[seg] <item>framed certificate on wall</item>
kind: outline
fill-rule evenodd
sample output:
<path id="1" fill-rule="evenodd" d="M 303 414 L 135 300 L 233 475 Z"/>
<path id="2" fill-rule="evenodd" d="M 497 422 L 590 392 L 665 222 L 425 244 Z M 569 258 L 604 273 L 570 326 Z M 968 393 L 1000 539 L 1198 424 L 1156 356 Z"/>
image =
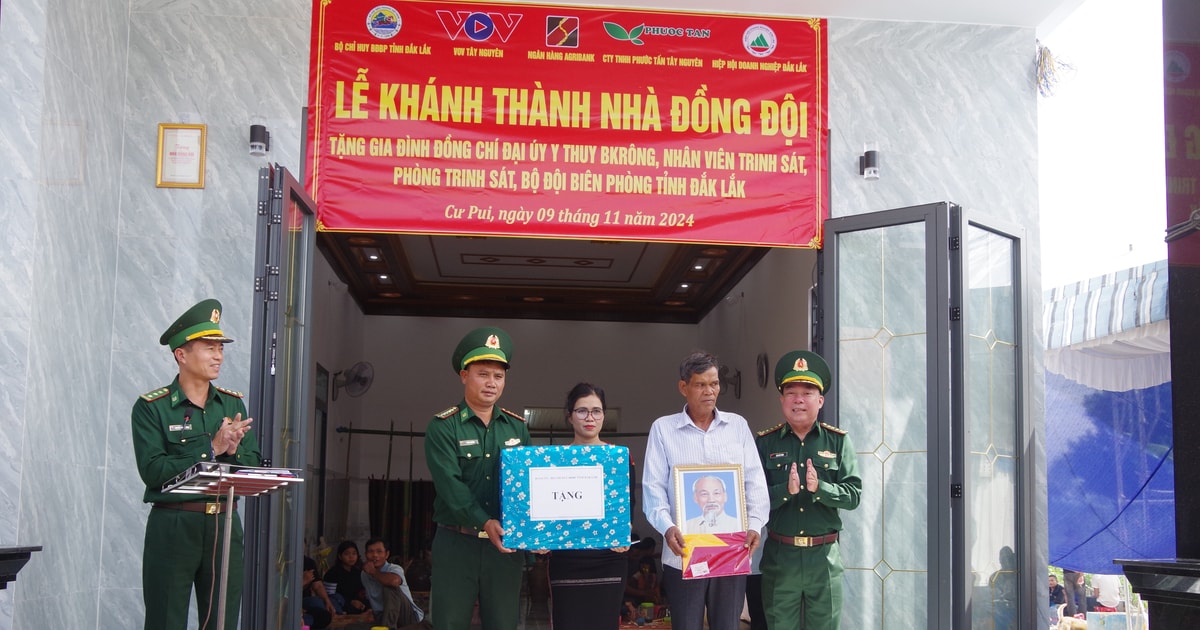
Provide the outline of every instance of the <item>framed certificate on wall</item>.
<path id="1" fill-rule="evenodd" d="M 564 445 L 508 448 L 501 451 L 501 504 L 505 547 L 520 549 L 602 549 L 629 545 L 631 515 L 629 461 L 628 448 L 621 446 Z"/>
<path id="2" fill-rule="evenodd" d="M 200 188 L 204 188 L 206 137 L 206 124 L 175 124 L 159 123 L 158 130 L 156 187 Z"/>

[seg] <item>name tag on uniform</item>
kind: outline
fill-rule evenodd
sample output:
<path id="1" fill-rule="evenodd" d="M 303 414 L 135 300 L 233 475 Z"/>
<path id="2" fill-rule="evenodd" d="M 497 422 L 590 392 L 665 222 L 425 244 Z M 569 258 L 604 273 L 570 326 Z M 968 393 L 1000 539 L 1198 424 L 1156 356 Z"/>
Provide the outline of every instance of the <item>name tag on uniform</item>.
<path id="1" fill-rule="evenodd" d="M 459 443 L 460 446 L 471 446 L 478 445 L 479 441 L 478 439 L 471 439 L 467 440 L 460 440 Z"/>
<path id="2" fill-rule="evenodd" d="M 189 431 L 193 428 L 191 424 L 179 424 L 175 425 L 169 425 L 168 430 L 173 432 L 182 431 Z"/>
<path id="3" fill-rule="evenodd" d="M 770 453 L 769 455 L 769 459 L 783 458 L 787 456 L 787 452 L 780 452 L 778 453 Z"/>
<path id="4" fill-rule="evenodd" d="M 515 446 L 520 444 L 521 442 L 520 438 L 511 438 L 505 441 L 504 446 L 509 447 Z"/>
<path id="5" fill-rule="evenodd" d="M 818 455 L 825 458 L 834 458 L 837 456 L 832 452 L 823 450 L 818 452 Z"/>

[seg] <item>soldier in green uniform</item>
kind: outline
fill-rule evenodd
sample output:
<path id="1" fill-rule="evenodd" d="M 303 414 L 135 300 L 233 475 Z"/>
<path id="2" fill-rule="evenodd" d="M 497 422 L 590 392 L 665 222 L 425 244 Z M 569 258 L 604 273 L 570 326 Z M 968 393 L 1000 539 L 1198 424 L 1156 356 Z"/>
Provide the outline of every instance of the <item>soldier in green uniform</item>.
<path id="1" fill-rule="evenodd" d="M 512 343 L 506 331 L 492 327 L 473 330 L 461 340 L 452 356 L 452 366 L 464 385 L 464 401 L 437 414 L 431 421 L 426 432 L 425 450 L 436 493 L 433 508 L 437 530 L 433 543 L 433 557 L 431 614 L 435 628 L 453 630 L 470 628 L 473 608 L 477 600 L 483 630 L 515 630 L 519 619 L 519 602 L 525 553 L 504 547 L 500 500 L 500 449 L 530 445 L 530 435 L 522 417 L 497 406 L 512 356 Z"/>
<path id="2" fill-rule="evenodd" d="M 842 525 L 839 510 L 854 510 L 859 504 L 862 486 L 853 445 L 845 431 L 816 420 L 832 378 L 827 364 L 817 353 L 795 350 L 781 357 L 774 372 L 785 423 L 758 433 L 757 446 L 767 478 L 770 500 L 770 513 L 761 564 L 763 605 L 770 630 L 822 630 L 839 628 L 842 602 L 842 566 L 838 538 Z"/>
<path id="3" fill-rule="evenodd" d="M 132 439 L 138 470 L 146 488 L 143 501 L 152 504 L 146 527 L 143 561 L 143 587 L 146 630 L 185 630 L 193 585 L 196 591 L 200 629 L 217 628 L 220 564 L 225 503 L 197 495 L 161 493 L 162 485 L 199 462 L 219 462 L 251 466 L 260 464 L 260 450 L 240 393 L 211 384 L 219 375 L 225 343 L 233 342 L 220 329 L 221 304 L 215 299 L 201 301 L 178 318 L 160 338 L 160 344 L 169 346 L 177 363 L 178 376 L 167 386 L 146 393 L 135 401 L 132 411 Z M 234 518 L 230 551 L 225 628 L 236 628 L 242 587 L 242 519 Z"/>

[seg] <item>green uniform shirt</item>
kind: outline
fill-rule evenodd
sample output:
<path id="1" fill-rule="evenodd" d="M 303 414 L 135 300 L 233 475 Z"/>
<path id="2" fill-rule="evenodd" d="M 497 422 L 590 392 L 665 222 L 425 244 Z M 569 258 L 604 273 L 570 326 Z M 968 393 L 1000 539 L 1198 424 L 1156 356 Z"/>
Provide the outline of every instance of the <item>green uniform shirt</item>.
<path id="1" fill-rule="evenodd" d="M 521 417 L 495 406 L 491 422 L 486 426 L 464 402 L 433 417 L 426 432 L 425 453 L 435 486 L 433 521 L 444 525 L 482 528 L 487 520 L 501 518 L 500 493 L 500 449 L 530 445 L 529 430 Z"/>
<path id="2" fill-rule="evenodd" d="M 842 530 L 839 509 L 852 510 L 859 505 L 862 483 L 858 473 L 856 455 L 850 439 L 843 431 L 820 422 L 802 439 L 785 423 L 759 433 L 756 443 L 767 479 L 770 502 L 769 530 L 784 536 L 818 536 Z M 798 495 L 788 494 L 788 480 L 792 463 L 796 463 L 800 481 L 804 485 L 807 459 L 812 460 L 818 475 L 818 489 L 815 494 L 802 487 Z"/>
<path id="3" fill-rule="evenodd" d="M 170 385 L 140 396 L 134 404 L 132 411 L 132 439 L 139 474 L 146 485 L 143 501 L 148 503 L 209 500 L 204 496 L 181 494 L 167 494 L 160 492 L 162 485 L 199 462 L 213 461 L 211 441 L 226 417 L 233 418 L 240 412 L 245 420 L 247 413 L 241 394 L 210 384 L 204 408 L 195 406 L 181 390 L 177 376 Z M 239 465 L 258 466 L 261 458 L 255 431 L 251 428 L 242 439 L 234 456 L 219 454 L 214 461 Z"/>

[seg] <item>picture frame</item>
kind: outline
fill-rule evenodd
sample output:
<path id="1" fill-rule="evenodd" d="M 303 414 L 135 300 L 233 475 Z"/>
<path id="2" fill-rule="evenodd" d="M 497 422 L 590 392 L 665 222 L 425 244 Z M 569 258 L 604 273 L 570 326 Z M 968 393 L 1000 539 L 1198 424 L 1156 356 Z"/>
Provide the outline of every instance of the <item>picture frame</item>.
<path id="1" fill-rule="evenodd" d="M 206 144 L 206 124 L 185 124 L 159 123 L 158 128 L 156 182 L 156 186 L 162 188 L 203 188 L 205 176 Z"/>
<path id="2" fill-rule="evenodd" d="M 722 464 L 718 465 L 682 465 L 673 467 L 673 478 L 675 493 L 674 519 L 682 534 L 723 534 L 744 533 L 748 528 L 748 519 L 743 488 L 743 467 L 739 464 Z"/>

